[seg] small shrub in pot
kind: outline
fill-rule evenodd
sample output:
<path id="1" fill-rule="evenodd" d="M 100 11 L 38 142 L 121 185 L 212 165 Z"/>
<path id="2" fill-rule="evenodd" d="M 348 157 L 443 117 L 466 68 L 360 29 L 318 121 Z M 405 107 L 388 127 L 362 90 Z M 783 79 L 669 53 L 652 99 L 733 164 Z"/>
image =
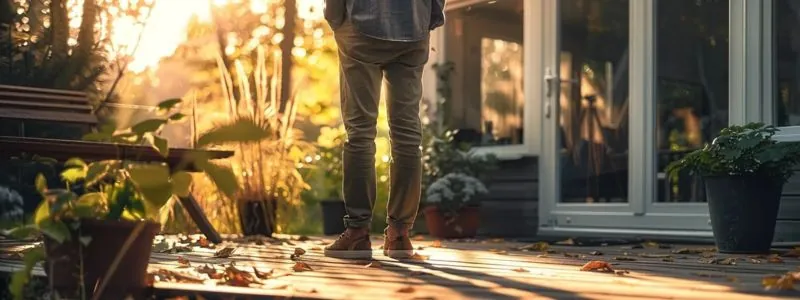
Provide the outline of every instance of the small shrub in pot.
<path id="1" fill-rule="evenodd" d="M 427 226 L 431 235 L 440 238 L 462 238 L 475 236 L 479 225 L 479 215 L 480 197 L 488 193 L 486 186 L 477 178 L 461 173 L 450 173 L 438 179 L 431 184 L 426 191 L 424 212 Z"/>
<path id="2" fill-rule="evenodd" d="M 759 123 L 751 123 L 743 126 L 731 126 L 722 130 L 712 143 L 687 155 L 682 159 L 669 165 L 667 170 L 672 180 L 676 180 L 679 173 L 683 170 L 689 170 L 702 177 L 705 184 L 713 232 L 719 251 L 726 253 L 765 253 L 769 251 L 774 235 L 774 229 L 784 183 L 794 174 L 794 168 L 800 161 L 800 144 L 792 142 L 779 142 L 772 138 L 779 131 L 776 127 Z"/>

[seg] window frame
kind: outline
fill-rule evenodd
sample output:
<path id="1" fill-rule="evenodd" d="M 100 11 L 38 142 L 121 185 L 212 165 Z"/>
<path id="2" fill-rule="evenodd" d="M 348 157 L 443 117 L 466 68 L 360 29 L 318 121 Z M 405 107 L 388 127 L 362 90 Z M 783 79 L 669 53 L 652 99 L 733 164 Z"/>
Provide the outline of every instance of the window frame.
<path id="1" fill-rule="evenodd" d="M 535 39 L 541 38 L 543 22 L 534 22 L 532 9 L 536 6 L 530 1 L 523 0 L 524 5 L 522 26 L 523 30 L 523 88 L 524 92 L 523 125 L 523 143 L 511 145 L 496 145 L 476 146 L 472 148 L 476 154 L 494 154 L 498 159 L 505 160 L 520 159 L 524 157 L 538 156 L 540 152 L 541 124 L 541 108 L 543 101 L 536 96 L 541 94 L 542 84 L 539 79 L 543 78 L 542 65 L 542 53 L 534 47 L 529 47 Z M 446 21 L 444 26 L 432 32 L 431 40 L 436 42 L 437 47 L 435 61 L 444 62 L 448 61 L 447 55 L 446 28 L 452 25 Z M 449 0 L 446 5 L 445 13 L 479 3 L 488 2 L 493 0 Z M 435 87 L 437 80 L 434 76 L 426 85 Z M 437 95 L 430 99 L 438 99 Z"/>

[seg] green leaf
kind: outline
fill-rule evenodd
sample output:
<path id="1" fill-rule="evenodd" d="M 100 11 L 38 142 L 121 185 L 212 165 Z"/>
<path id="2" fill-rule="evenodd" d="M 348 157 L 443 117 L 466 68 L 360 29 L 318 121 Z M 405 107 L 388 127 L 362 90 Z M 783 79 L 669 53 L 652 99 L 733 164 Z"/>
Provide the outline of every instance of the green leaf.
<path id="1" fill-rule="evenodd" d="M 132 166 L 128 169 L 131 179 L 139 189 L 146 202 L 145 207 L 148 214 L 159 209 L 172 197 L 173 187 L 170 178 L 169 168 L 163 164 L 148 164 L 146 165 L 138 165 Z"/>
<path id="2" fill-rule="evenodd" d="M 40 173 L 36 176 L 35 181 L 35 187 L 38 192 L 42 195 L 44 195 L 47 191 L 47 182 L 45 176 Z"/>
<path id="3" fill-rule="evenodd" d="M 28 224 L 30 225 L 26 225 L 15 228 L 10 231 L 9 231 L 8 235 L 16 239 L 25 239 L 41 232 L 39 231 L 38 227 L 34 224 Z"/>
<path id="4" fill-rule="evenodd" d="M 104 133 L 98 132 L 92 132 L 94 133 L 89 133 L 82 136 L 82 140 L 85 141 L 96 142 L 100 142 L 108 140 L 112 137 L 112 135 Z"/>
<path id="5" fill-rule="evenodd" d="M 110 142 L 122 144 L 134 144 L 139 142 L 140 141 L 140 137 L 137 133 L 131 132 L 126 132 L 124 133 L 116 134 L 112 136 L 108 139 Z"/>
<path id="6" fill-rule="evenodd" d="M 173 99 L 168 99 L 161 102 L 157 105 L 159 109 L 160 110 L 165 111 L 169 111 L 182 102 L 182 99 L 178 98 L 171 98 Z"/>
<path id="7" fill-rule="evenodd" d="M 34 222 L 37 226 L 46 220 L 50 218 L 50 207 L 49 202 L 45 200 L 40 203 L 35 212 L 34 217 Z"/>
<path id="8" fill-rule="evenodd" d="M 79 239 L 79 240 L 83 246 L 88 246 L 91 241 L 92 241 L 92 237 L 90 236 L 81 236 Z"/>
<path id="9" fill-rule="evenodd" d="M 48 197 L 56 199 L 50 203 L 50 215 L 57 215 L 67 203 L 71 202 L 77 199 L 78 196 L 73 192 L 65 190 L 57 190 L 59 191 L 54 191 L 48 194 Z"/>
<path id="10" fill-rule="evenodd" d="M 156 136 L 152 136 L 152 138 L 151 143 L 153 147 L 161 156 L 165 158 L 169 156 L 169 149 L 168 142 L 166 139 Z"/>
<path id="11" fill-rule="evenodd" d="M 147 133 L 152 133 L 158 131 L 165 123 L 166 125 L 166 120 L 160 119 L 149 119 L 139 123 L 135 125 L 131 128 L 132 132 L 133 132 L 141 136 L 145 135 Z"/>
<path id="12" fill-rule="evenodd" d="M 198 147 L 203 147 L 211 145 L 215 145 L 240 142 L 253 142 L 262 140 L 268 138 L 270 134 L 269 130 L 259 125 L 255 121 L 248 119 L 240 119 L 231 123 L 217 127 L 204 134 L 198 139 L 197 144 Z"/>
<path id="13" fill-rule="evenodd" d="M 169 120 L 174 121 L 179 121 L 183 120 L 186 116 L 185 114 L 181 113 L 175 113 L 169 117 Z"/>
<path id="14" fill-rule="evenodd" d="M 65 162 L 64 166 L 68 168 L 83 168 L 87 167 L 87 164 L 82 159 L 78 158 L 71 158 Z"/>
<path id="15" fill-rule="evenodd" d="M 38 226 L 41 232 L 55 241 L 62 244 L 65 240 L 69 240 L 70 236 L 69 230 L 66 224 L 62 222 L 56 221 L 49 219 L 44 219 Z"/>
<path id="16" fill-rule="evenodd" d="M 72 167 L 73 168 L 68 168 L 61 172 L 61 179 L 68 183 L 75 183 L 80 180 L 86 178 L 87 173 L 87 169 L 86 168 L 82 168 Z"/>
<path id="17" fill-rule="evenodd" d="M 113 135 L 116 131 L 117 129 L 117 125 L 115 121 L 113 120 L 108 120 L 106 123 L 100 126 L 100 132 L 105 134 L 109 136 Z"/>
<path id="18" fill-rule="evenodd" d="M 207 161 L 197 161 L 195 163 L 198 168 L 203 171 L 220 190 L 223 193 L 230 198 L 234 198 L 239 189 L 237 178 L 231 168 L 214 164 Z"/>
<path id="19" fill-rule="evenodd" d="M 87 172 L 85 181 L 87 186 L 94 185 L 98 181 L 107 176 L 113 165 L 120 163 L 116 161 L 100 161 L 89 164 Z"/>
<path id="20" fill-rule="evenodd" d="M 192 178 L 190 174 L 186 172 L 181 171 L 176 173 L 172 175 L 173 189 L 173 193 L 181 197 L 187 197 L 190 193 L 190 187 L 192 182 Z"/>
<path id="21" fill-rule="evenodd" d="M 19 300 L 24 299 L 24 289 L 30 280 L 33 269 L 37 263 L 45 260 L 45 250 L 40 246 L 27 251 L 23 259 L 24 265 L 23 269 L 18 271 L 13 274 L 9 288 L 15 300 Z"/>

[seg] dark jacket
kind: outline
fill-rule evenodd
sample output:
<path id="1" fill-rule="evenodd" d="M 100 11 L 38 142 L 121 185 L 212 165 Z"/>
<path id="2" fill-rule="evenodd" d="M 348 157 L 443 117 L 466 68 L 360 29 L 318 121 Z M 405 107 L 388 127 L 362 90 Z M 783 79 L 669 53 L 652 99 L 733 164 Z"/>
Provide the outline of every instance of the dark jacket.
<path id="1" fill-rule="evenodd" d="M 428 37 L 430 31 L 443 25 L 445 21 L 444 12 L 445 0 L 325 0 L 326 5 L 324 13 L 326 19 L 332 28 L 336 29 L 346 21 L 350 21 L 357 31 L 367 36 L 379 39 L 395 41 L 418 41 Z"/>

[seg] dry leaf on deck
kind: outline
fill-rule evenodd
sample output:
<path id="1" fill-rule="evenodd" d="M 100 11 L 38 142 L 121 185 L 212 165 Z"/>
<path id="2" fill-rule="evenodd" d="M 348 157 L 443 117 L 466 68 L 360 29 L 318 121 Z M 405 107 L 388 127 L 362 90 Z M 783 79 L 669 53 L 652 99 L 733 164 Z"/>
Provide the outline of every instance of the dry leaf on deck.
<path id="1" fill-rule="evenodd" d="M 313 271 L 313 268 L 308 264 L 304 262 L 296 262 L 294 266 L 293 265 L 293 270 L 296 272 Z"/>
<path id="2" fill-rule="evenodd" d="M 761 264 L 764 262 L 761 259 L 751 258 L 750 257 L 749 261 L 754 264 Z"/>
<path id="3" fill-rule="evenodd" d="M 382 264 L 378 261 L 374 261 L 365 266 L 367 268 L 382 268 Z"/>
<path id="4" fill-rule="evenodd" d="M 182 256 L 179 256 L 178 259 L 178 263 L 180 268 L 187 268 L 191 266 L 191 265 L 190 261 Z"/>
<path id="5" fill-rule="evenodd" d="M 673 257 L 668 257 L 660 259 L 664 262 L 673 262 L 675 261 Z"/>
<path id="6" fill-rule="evenodd" d="M 424 261 L 429 259 L 429 257 L 427 256 L 422 255 L 418 253 L 413 253 L 415 254 L 411 256 L 412 261 L 413 260 Z"/>
<path id="7" fill-rule="evenodd" d="M 396 291 L 399 293 L 414 293 L 415 291 L 415 289 L 411 286 L 408 286 L 401 288 Z"/>
<path id="8" fill-rule="evenodd" d="M 518 248 L 518 250 L 523 251 L 540 251 L 544 252 L 548 250 L 550 245 L 546 242 L 538 242 L 536 243 L 524 246 Z"/>
<path id="9" fill-rule="evenodd" d="M 770 255 L 767 260 L 768 262 L 773 263 L 784 263 L 784 260 L 780 257 L 777 255 Z"/>
<path id="10" fill-rule="evenodd" d="M 324 250 L 320 247 L 316 246 L 311 248 L 310 249 L 310 250 L 315 251 L 320 251 Z"/>
<path id="11" fill-rule="evenodd" d="M 442 242 L 440 240 L 436 240 L 432 242 L 431 247 L 437 248 L 441 248 L 442 246 Z"/>
<path id="12" fill-rule="evenodd" d="M 218 250 L 214 255 L 214 257 L 219 258 L 227 258 L 231 256 L 234 252 L 237 249 L 233 247 L 225 247 L 225 248 Z"/>
<path id="13" fill-rule="evenodd" d="M 574 239 L 570 238 L 569 239 L 562 241 L 557 242 L 556 244 L 559 245 L 565 245 L 570 246 L 575 245 Z"/>
<path id="14" fill-rule="evenodd" d="M 590 254 L 596 256 L 602 256 L 603 254 L 602 252 L 598 251 L 591 251 Z"/>
<path id="15" fill-rule="evenodd" d="M 675 254 L 701 254 L 705 252 L 714 252 L 718 251 L 714 248 L 683 248 L 672 251 Z"/>
<path id="16" fill-rule="evenodd" d="M 300 248 L 295 248 L 294 253 L 294 255 L 301 256 L 299 255 L 303 255 L 307 252 L 304 249 Z"/>
<path id="17" fill-rule="evenodd" d="M 226 267 L 224 278 L 225 280 L 224 284 L 232 286 L 243 287 L 248 287 L 254 283 L 260 283 L 252 274 L 238 269 L 233 266 Z"/>
<path id="18" fill-rule="evenodd" d="M 735 265 L 736 263 L 736 259 L 734 258 L 710 258 L 708 259 L 700 259 L 699 262 L 708 264 L 727 265 Z"/>
<path id="19" fill-rule="evenodd" d="M 782 254 L 781 256 L 786 257 L 800 258 L 800 247 L 796 247 L 796 248 L 790 250 Z"/>
<path id="20" fill-rule="evenodd" d="M 795 279 L 792 275 L 787 273 L 787 274 L 780 276 L 775 275 L 762 278 L 762 285 L 765 289 L 770 290 L 794 290 L 794 283 Z"/>
<path id="21" fill-rule="evenodd" d="M 273 273 L 273 272 L 272 268 L 271 270 L 267 272 L 263 272 L 259 271 L 254 265 L 253 269 L 254 273 L 258 279 L 269 279 Z"/>
<path id="22" fill-rule="evenodd" d="M 614 272 L 614 270 L 612 266 L 608 262 L 602 261 L 590 261 L 583 265 L 580 270 L 582 271 L 603 272 Z"/>
<path id="23" fill-rule="evenodd" d="M 659 248 L 659 244 L 655 242 L 649 241 L 642 243 L 642 246 L 648 248 Z"/>
<path id="24" fill-rule="evenodd" d="M 195 244 L 197 246 L 204 248 L 212 248 L 210 241 L 204 237 L 200 237 Z"/>
<path id="25" fill-rule="evenodd" d="M 616 270 L 614 273 L 619 276 L 623 276 L 630 273 L 628 270 Z"/>
<path id="26" fill-rule="evenodd" d="M 700 256 L 704 258 L 712 258 L 716 256 L 716 253 L 712 252 L 702 252 L 704 253 L 700 253 Z"/>
<path id="27" fill-rule="evenodd" d="M 521 272 L 521 273 L 525 272 L 529 272 L 528 270 L 520 267 L 520 268 L 513 269 L 513 271 L 517 272 Z"/>
<path id="28" fill-rule="evenodd" d="M 622 261 L 636 261 L 636 259 L 631 257 L 623 256 L 618 256 L 613 258 L 615 259 L 613 260 Z"/>

